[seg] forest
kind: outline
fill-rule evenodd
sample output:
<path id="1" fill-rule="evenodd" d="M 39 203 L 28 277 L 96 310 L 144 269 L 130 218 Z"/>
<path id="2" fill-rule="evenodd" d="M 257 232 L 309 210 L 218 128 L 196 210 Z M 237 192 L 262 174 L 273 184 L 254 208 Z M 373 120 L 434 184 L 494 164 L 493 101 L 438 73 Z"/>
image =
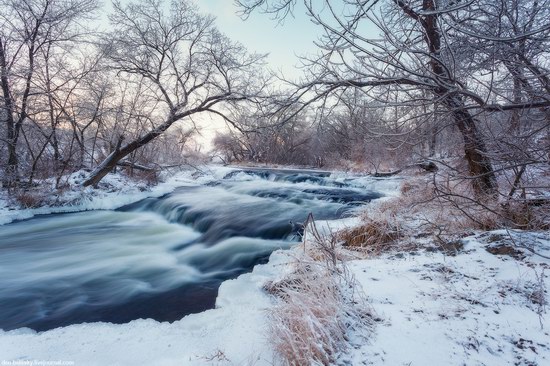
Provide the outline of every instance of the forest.
<path id="1" fill-rule="evenodd" d="M 450 166 L 450 180 L 468 180 L 476 195 L 515 199 L 526 187 L 539 185 L 537 179 L 547 169 L 550 150 L 549 6 L 546 1 L 533 0 L 441 1 L 305 2 L 302 9 L 323 32 L 317 42 L 318 54 L 303 56 L 304 75 L 297 80 L 286 80 L 265 67 L 265 55 L 254 54 L 216 28 L 214 16 L 202 14 L 190 1 L 175 1 L 169 4 L 156 0 L 114 2 L 107 27 L 94 27 L 100 3 L 94 0 L 4 0 L 1 9 L 0 58 L 2 92 L 1 161 L 3 187 L 16 190 L 27 189 L 52 176 L 60 187 L 66 174 L 83 169 L 90 172 L 82 185 L 93 185 L 118 166 L 144 172 L 184 163 L 189 157 L 208 159 L 193 141 L 195 135 L 194 120 L 206 114 L 222 117 L 230 129 L 221 130 L 213 141 L 214 153 L 226 163 L 249 162 L 384 171 L 427 160 Z M 240 11 L 243 18 L 265 11 L 281 22 L 294 11 L 296 1 L 254 1 L 240 1 Z"/>

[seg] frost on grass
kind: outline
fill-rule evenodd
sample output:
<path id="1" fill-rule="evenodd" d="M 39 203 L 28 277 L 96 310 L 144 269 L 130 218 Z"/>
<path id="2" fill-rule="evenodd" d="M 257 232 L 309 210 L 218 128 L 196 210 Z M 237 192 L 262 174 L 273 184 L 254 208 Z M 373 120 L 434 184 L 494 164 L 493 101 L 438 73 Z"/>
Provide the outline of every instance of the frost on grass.
<path id="1" fill-rule="evenodd" d="M 355 333 L 364 335 L 364 337 L 353 337 L 360 342 L 365 342 L 368 334 L 373 329 L 373 313 L 359 285 L 349 271 L 340 254 L 339 244 L 335 236 L 320 236 L 313 223 L 308 228 L 301 247 L 296 248 L 290 271 L 280 280 L 267 283 L 263 288 L 278 299 L 278 304 L 269 310 L 270 323 L 269 336 L 273 343 L 273 347 L 283 365 L 326 365 L 335 363 L 346 349 L 352 345 L 350 336 Z"/>

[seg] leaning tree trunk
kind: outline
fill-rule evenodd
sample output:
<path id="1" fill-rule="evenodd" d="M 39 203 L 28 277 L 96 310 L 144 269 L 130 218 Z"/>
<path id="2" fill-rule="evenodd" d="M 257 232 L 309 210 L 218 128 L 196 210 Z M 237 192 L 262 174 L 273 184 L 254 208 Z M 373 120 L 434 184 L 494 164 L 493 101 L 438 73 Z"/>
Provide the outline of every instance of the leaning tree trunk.
<path id="1" fill-rule="evenodd" d="M 120 136 L 118 140 L 117 144 L 113 152 L 99 165 L 91 173 L 87 180 L 83 184 L 84 186 L 95 185 L 99 183 L 107 174 L 115 168 L 118 162 L 129 153 L 124 154 L 124 149 L 121 150 L 121 145 L 125 137 Z M 125 148 L 128 146 L 126 144 Z"/>
<path id="2" fill-rule="evenodd" d="M 123 139 L 124 137 L 120 136 L 115 149 L 101 164 L 92 171 L 87 179 L 83 182 L 83 186 L 97 185 L 106 175 L 114 169 L 119 161 L 136 150 L 145 145 L 160 135 L 170 127 L 173 123 L 182 118 L 184 115 L 176 116 L 173 112 L 164 124 L 163 124 L 144 135 L 121 147 Z"/>

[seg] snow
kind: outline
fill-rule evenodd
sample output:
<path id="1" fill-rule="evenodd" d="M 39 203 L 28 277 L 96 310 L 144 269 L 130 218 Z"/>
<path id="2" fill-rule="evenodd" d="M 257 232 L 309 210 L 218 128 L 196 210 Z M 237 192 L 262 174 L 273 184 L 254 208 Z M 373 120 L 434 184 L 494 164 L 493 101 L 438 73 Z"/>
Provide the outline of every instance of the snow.
<path id="1" fill-rule="evenodd" d="M 550 365 L 550 323 L 546 310 L 548 298 L 547 287 L 550 259 L 550 239 L 548 233 L 499 231 L 472 234 L 460 240 L 464 247 L 455 255 L 422 249 L 408 252 L 389 252 L 373 258 L 350 260 L 348 266 L 366 294 L 378 318 L 374 334 L 351 334 L 350 344 L 354 345 L 340 360 L 342 364 L 368 365 Z M 287 251 L 275 251 L 268 264 L 256 266 L 252 272 L 225 282 L 220 287 L 215 309 L 187 316 L 173 323 L 161 323 L 147 318 L 120 325 L 105 323 L 80 324 L 38 333 L 28 329 L 0 332 L 0 360 L 66 360 L 78 365 L 120 365 L 143 364 L 166 365 L 273 365 L 277 360 L 267 335 L 269 311 L 278 301 L 261 289 L 265 283 L 279 279 L 289 268 L 294 249 Z M 66 210 L 113 208 L 150 196 L 160 196 L 184 184 L 203 184 L 226 175 L 232 168 L 211 168 L 197 178 L 187 172 L 174 177 L 150 190 L 142 192 L 113 177 L 109 184 L 123 189 L 122 193 L 74 192 L 75 196 L 84 195 L 80 203 L 70 207 L 52 207 L 11 212 L 0 200 L 0 223 L 38 214 Z M 376 181 L 341 173 L 333 177 L 366 186 L 390 196 L 397 196 L 401 180 L 394 178 Z M 347 218 L 342 220 L 317 222 L 317 229 L 323 234 L 359 224 L 359 218 Z M 520 249 L 518 258 L 488 252 L 486 248 L 519 243 L 532 250 Z"/>
<path id="2" fill-rule="evenodd" d="M 27 219 L 39 215 L 66 212 L 75 212 L 91 210 L 111 210 L 150 197 L 159 197 L 171 192 L 176 188 L 180 186 L 205 184 L 216 179 L 220 179 L 235 168 L 216 166 L 207 166 L 197 170 L 185 170 L 168 177 L 158 185 L 151 187 L 142 182 L 133 180 L 121 174 L 108 174 L 100 183 L 99 188 L 89 187 L 83 187 L 79 184 L 85 179 L 87 173 L 80 171 L 71 174 L 61 179 L 67 182 L 68 187 L 60 190 L 55 190 L 55 183 L 50 180 L 43 182 L 50 186 L 50 192 L 40 192 L 53 201 L 48 205 L 37 208 L 22 209 L 10 203 L 7 192 L 0 190 L 0 226 L 18 220 Z"/>
<path id="3" fill-rule="evenodd" d="M 550 322 L 544 311 L 544 305 L 535 304 L 537 291 L 544 291 L 544 282 L 549 276 L 543 272 L 548 268 L 548 260 L 526 252 L 524 260 L 520 261 L 506 255 L 491 255 L 485 248 L 491 235 L 503 235 L 501 231 L 490 232 L 463 238 L 464 250 L 456 256 L 447 256 L 442 253 L 398 254 L 388 254 L 378 258 L 350 262 L 349 266 L 367 293 L 374 308 L 382 319 L 371 343 L 353 351 L 353 364 L 395 365 L 550 365 Z M 550 241 L 531 233 L 515 233 L 513 235 L 537 242 L 537 248 L 542 252 L 550 252 Z"/>

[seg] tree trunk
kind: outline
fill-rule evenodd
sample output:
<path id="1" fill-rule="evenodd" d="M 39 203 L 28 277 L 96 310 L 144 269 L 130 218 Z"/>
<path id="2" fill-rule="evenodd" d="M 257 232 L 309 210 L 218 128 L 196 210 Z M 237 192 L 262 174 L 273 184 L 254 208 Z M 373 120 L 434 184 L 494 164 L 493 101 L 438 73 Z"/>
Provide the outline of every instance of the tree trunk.
<path id="1" fill-rule="evenodd" d="M 96 185 L 111 171 L 115 168 L 118 162 L 128 154 L 124 154 L 124 151 L 120 149 L 120 147 L 124 139 L 125 138 L 121 135 L 118 140 L 115 148 L 111 154 L 97 167 L 91 173 L 87 180 L 83 184 L 83 186 Z"/>
<path id="2" fill-rule="evenodd" d="M 11 187 L 15 186 L 18 179 L 18 161 L 15 143 L 14 145 L 13 140 L 8 137 L 8 161 L 5 170 L 4 182 L 3 183 L 5 187 Z"/>
<path id="3" fill-rule="evenodd" d="M 431 129 L 430 127 L 429 136 L 429 144 L 428 142 L 429 148 L 429 157 L 433 157 L 436 155 L 437 137 L 437 128 L 435 125 L 435 121 Z"/>
<path id="4" fill-rule="evenodd" d="M 120 136 L 115 149 L 98 167 L 91 172 L 89 177 L 83 182 L 83 186 L 96 185 L 111 171 L 116 167 L 118 162 L 139 148 L 145 145 L 160 135 L 170 127 L 173 123 L 194 112 L 189 111 L 182 115 L 176 115 L 172 112 L 165 123 L 154 129 L 142 136 L 125 145 L 121 148 L 123 137 Z"/>
<path id="5" fill-rule="evenodd" d="M 453 116 L 456 124 L 463 137 L 465 157 L 467 161 L 470 175 L 472 176 L 472 184 L 475 194 L 479 196 L 492 196 L 496 194 L 498 188 L 495 175 L 490 160 L 487 155 L 487 149 L 480 133 L 476 126 L 475 120 L 471 115 L 468 110 L 464 109 L 461 103 L 453 112 Z"/>
<path id="6" fill-rule="evenodd" d="M 13 186 L 17 180 L 18 166 L 18 161 L 17 157 L 16 144 L 15 121 L 13 115 L 13 101 L 11 96 L 8 75 L 8 67 L 6 57 L 4 50 L 4 45 L 0 37 L 0 79 L 3 95 L 3 105 L 2 107 L 6 125 L 6 137 L 8 152 L 8 160 L 5 168 L 3 185 L 7 187 Z"/>
<path id="7" fill-rule="evenodd" d="M 415 12 L 404 2 L 397 0 L 399 4 L 405 13 L 420 23 L 425 32 L 425 39 L 430 53 L 429 66 L 434 75 L 441 81 L 434 91 L 435 96 L 442 99 L 443 104 L 448 108 L 464 140 L 464 150 L 475 194 L 479 196 L 494 196 L 497 192 L 497 181 L 490 160 L 487 155 L 487 150 L 482 136 L 477 128 L 475 119 L 465 107 L 464 102 L 444 84 L 454 83 L 454 76 L 449 74 L 443 66 L 441 59 L 441 33 L 438 23 L 437 9 L 434 0 L 424 0 L 423 7 L 426 15 L 421 16 Z"/>

